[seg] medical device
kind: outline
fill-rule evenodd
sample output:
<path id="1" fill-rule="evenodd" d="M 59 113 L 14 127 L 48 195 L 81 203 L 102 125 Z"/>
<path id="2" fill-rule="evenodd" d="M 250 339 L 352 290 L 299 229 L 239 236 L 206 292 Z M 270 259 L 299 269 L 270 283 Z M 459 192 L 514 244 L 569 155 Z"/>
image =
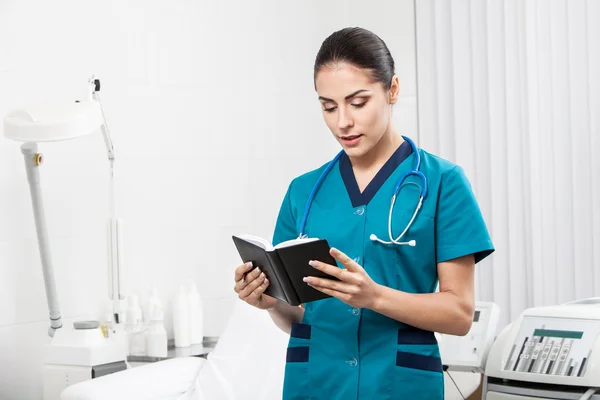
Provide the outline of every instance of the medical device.
<path id="1" fill-rule="evenodd" d="M 370 234 L 370 240 L 379 242 L 383 244 L 390 244 L 416 246 L 416 240 L 410 240 L 402 243 L 400 241 L 412 224 L 416 216 L 422 205 L 422 203 L 427 194 L 428 189 L 426 176 L 419 171 L 421 158 L 418 149 L 412 140 L 407 137 L 402 136 L 411 146 L 414 157 L 414 161 L 412 170 L 405 172 L 399 180 L 392 195 L 389 212 L 388 223 L 388 229 L 389 241 L 380 240 L 375 234 Z M 410 221 L 400 235 L 394 239 L 392 231 L 392 220 L 393 210 L 396 199 L 401 187 L 405 180 L 408 176 L 416 176 L 422 181 L 423 185 L 420 189 L 420 198 Z M 325 178 L 339 159 L 343 153 L 342 149 L 327 166 L 315 184 L 309 196 L 300 226 L 299 238 L 305 237 L 305 227 L 312 202 L 318 190 Z"/>
<path id="2" fill-rule="evenodd" d="M 484 400 L 571 399 L 589 399 L 600 400 L 600 393 L 594 394 L 600 386 L 600 298 L 591 298 L 560 305 L 527 309 L 512 323 L 502 331 L 493 345 L 486 364 L 484 383 Z"/>
<path id="3" fill-rule="evenodd" d="M 116 217 L 114 202 L 114 171 L 115 152 L 99 99 L 100 81 L 93 77 L 88 81 L 89 99 L 59 103 L 29 105 L 9 113 L 4 117 L 4 134 L 7 138 L 24 143 L 21 148 L 25 163 L 30 190 L 50 318 L 49 335 L 52 339 L 49 345 L 45 346 L 44 363 L 44 399 L 57 400 L 64 388 L 77 382 L 117 371 L 126 369 L 127 346 L 121 335 L 103 330 L 98 321 L 78 321 L 71 327 L 63 327 L 58 301 L 40 182 L 40 170 L 45 158 L 38 151 L 37 143 L 74 139 L 100 130 L 103 135 L 110 163 L 110 217 L 108 221 L 108 253 L 109 297 L 113 302 L 113 312 L 118 315 L 118 301 L 123 298 L 120 276 L 121 258 L 120 246 L 121 238 L 121 223 Z"/>
<path id="4" fill-rule="evenodd" d="M 478 373 L 483 373 L 488 355 L 496 336 L 497 325 L 499 320 L 500 310 L 498 306 L 492 302 L 476 302 L 473 320 L 471 328 L 467 334 L 463 336 L 449 335 L 439 335 L 438 339 L 440 350 L 441 359 L 445 369 L 450 370 Z"/>
<path id="5" fill-rule="evenodd" d="M 104 336 L 103 330 L 98 321 L 76 321 L 72 329 L 64 327 L 56 331 L 51 343 L 44 347 L 43 387 L 44 400 L 59 400 L 62 392 L 68 387 L 77 383 L 97 378 L 127 369 L 126 359 L 127 355 L 127 342 L 123 335 L 110 333 L 108 338 Z"/>

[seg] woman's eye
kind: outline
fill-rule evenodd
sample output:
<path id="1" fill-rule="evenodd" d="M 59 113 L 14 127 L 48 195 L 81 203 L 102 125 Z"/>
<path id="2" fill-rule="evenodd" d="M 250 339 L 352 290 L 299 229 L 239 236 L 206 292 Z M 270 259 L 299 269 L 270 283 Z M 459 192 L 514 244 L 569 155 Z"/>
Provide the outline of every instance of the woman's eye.
<path id="1" fill-rule="evenodd" d="M 335 107 L 325 107 L 322 109 L 326 112 L 332 112 L 337 108 Z"/>
<path id="2" fill-rule="evenodd" d="M 365 102 L 359 103 L 352 103 L 352 107 L 353 106 L 356 108 L 361 108 L 366 104 L 366 100 Z"/>

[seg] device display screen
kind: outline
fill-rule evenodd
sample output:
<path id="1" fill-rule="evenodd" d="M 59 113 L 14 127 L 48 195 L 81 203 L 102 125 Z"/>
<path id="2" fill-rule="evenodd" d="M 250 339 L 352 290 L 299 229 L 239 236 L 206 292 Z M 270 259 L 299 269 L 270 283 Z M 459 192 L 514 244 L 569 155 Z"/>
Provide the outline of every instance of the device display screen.
<path id="1" fill-rule="evenodd" d="M 480 315 L 480 311 L 476 310 L 474 313 L 473 323 L 474 322 L 478 322 L 479 320 Z"/>
<path id="2" fill-rule="evenodd" d="M 533 335 L 533 336 L 544 337 L 562 338 L 569 339 L 582 339 L 583 335 L 583 332 L 579 331 L 556 330 L 546 329 L 535 329 Z"/>

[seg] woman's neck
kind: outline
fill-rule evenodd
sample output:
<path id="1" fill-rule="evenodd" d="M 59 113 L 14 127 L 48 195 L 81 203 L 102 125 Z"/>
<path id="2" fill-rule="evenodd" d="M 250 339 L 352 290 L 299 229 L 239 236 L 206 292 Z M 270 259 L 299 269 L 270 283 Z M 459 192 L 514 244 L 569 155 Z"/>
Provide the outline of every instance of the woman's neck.
<path id="1" fill-rule="evenodd" d="M 388 129 L 384 134 L 376 145 L 369 151 L 361 157 L 354 157 L 350 159 L 354 170 L 367 171 L 372 168 L 379 169 L 393 154 L 404 141 L 402 137 L 391 124 Z"/>

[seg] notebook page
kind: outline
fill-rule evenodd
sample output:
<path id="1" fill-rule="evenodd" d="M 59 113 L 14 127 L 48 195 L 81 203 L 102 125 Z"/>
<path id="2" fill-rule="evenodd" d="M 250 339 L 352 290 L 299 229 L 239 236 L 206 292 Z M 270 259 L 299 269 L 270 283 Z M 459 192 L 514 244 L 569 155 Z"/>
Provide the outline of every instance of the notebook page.
<path id="1" fill-rule="evenodd" d="M 320 240 L 317 238 L 296 238 L 298 239 L 294 239 L 282 242 L 275 246 L 274 248 L 277 249 L 293 246 L 298 244 L 310 242 Z"/>

